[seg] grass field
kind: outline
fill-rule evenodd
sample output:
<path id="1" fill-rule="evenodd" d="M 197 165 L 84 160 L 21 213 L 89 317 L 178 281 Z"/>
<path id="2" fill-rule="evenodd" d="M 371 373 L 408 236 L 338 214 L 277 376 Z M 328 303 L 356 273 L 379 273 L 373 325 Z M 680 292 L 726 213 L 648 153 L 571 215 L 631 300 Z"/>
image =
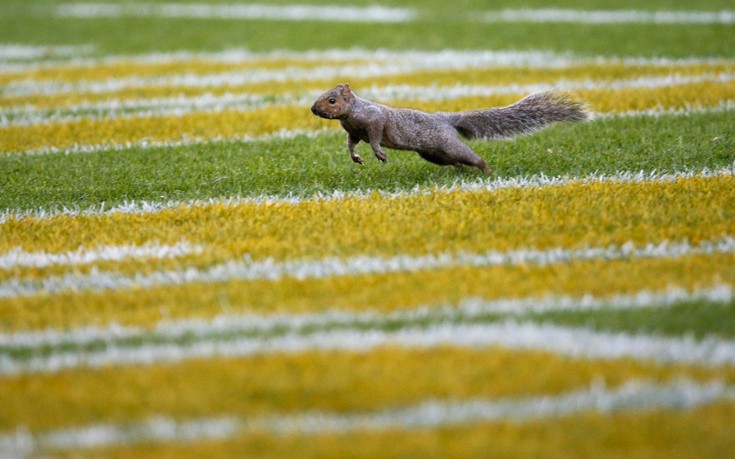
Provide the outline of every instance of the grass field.
<path id="1" fill-rule="evenodd" d="M 723 458 L 735 451 L 735 15 L 730 0 L 678 1 L 483 1 L 287 1 L 250 4 L 201 0 L 177 3 L 160 1 L 82 2 L 4 0 L 0 5 L 0 383 L 0 458 L 65 457 L 538 457 Z M 319 93 L 345 81 L 360 95 L 395 105 L 449 111 L 507 105 L 530 93 L 547 89 L 572 90 L 596 113 L 591 122 L 559 125 L 513 141 L 469 141 L 495 172 L 488 178 L 474 170 L 436 167 L 411 152 L 388 151 L 389 163 L 381 164 L 364 143 L 357 147 L 366 165 L 351 162 L 339 124 L 314 117 L 308 109 Z"/>

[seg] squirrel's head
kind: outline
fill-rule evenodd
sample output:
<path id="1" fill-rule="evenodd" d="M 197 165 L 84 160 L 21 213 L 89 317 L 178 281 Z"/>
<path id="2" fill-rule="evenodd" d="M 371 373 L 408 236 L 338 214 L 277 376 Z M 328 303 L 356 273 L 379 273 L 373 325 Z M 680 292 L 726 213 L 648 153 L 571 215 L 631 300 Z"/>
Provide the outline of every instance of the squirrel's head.
<path id="1" fill-rule="evenodd" d="M 311 108 L 312 113 L 320 117 L 328 119 L 340 119 L 346 117 L 354 100 L 355 96 L 352 92 L 348 84 L 341 84 L 328 91 L 318 98 Z"/>

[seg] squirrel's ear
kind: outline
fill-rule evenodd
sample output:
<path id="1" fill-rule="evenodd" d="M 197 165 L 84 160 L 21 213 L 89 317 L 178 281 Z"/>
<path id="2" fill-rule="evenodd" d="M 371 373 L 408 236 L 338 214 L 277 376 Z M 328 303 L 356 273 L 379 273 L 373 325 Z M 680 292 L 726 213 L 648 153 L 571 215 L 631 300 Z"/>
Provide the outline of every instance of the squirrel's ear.
<path id="1" fill-rule="evenodd" d="M 351 94 L 351 90 L 349 84 L 345 84 L 343 85 L 338 85 L 341 87 L 341 91 L 343 96 L 347 96 Z"/>

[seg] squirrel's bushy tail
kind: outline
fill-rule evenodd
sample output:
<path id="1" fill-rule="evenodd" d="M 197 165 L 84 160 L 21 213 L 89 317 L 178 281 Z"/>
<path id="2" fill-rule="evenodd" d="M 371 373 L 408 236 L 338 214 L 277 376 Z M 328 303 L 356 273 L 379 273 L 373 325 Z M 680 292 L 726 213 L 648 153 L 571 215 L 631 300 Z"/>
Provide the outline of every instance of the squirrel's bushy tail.
<path id="1" fill-rule="evenodd" d="M 508 138 L 521 134 L 528 134 L 538 130 L 552 123 L 566 121 L 578 121 L 590 119 L 591 115 L 584 103 L 574 98 L 569 92 L 541 92 L 530 95 L 507 107 L 467 111 L 454 114 L 449 118 L 452 124 L 462 136 L 471 139 L 475 138 L 496 139 Z"/>

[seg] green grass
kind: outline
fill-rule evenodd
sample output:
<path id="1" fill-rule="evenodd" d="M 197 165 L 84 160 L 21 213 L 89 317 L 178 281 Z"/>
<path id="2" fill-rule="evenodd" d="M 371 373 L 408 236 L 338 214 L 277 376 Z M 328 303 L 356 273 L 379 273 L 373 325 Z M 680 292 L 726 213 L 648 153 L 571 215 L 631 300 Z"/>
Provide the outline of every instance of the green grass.
<path id="1" fill-rule="evenodd" d="M 653 28 L 646 25 L 576 25 L 572 27 L 562 24 L 486 24 L 455 20 L 442 22 L 426 20 L 409 25 L 335 23 L 327 26 L 319 22 L 290 23 L 276 22 L 241 23 L 236 21 L 216 23 L 185 19 L 167 20 L 142 18 L 102 19 L 93 21 L 70 19 L 48 21 L 42 18 L 29 18 L 21 22 L 0 20 L 0 26 L 12 41 L 35 44 L 53 43 L 56 37 L 64 36 L 64 44 L 83 45 L 93 42 L 100 53 L 138 53 L 150 51 L 172 51 L 182 48 L 193 50 L 217 50 L 228 47 L 241 47 L 259 51 L 284 49 L 299 50 L 332 48 L 443 49 L 540 49 L 558 52 L 573 52 L 580 55 L 629 56 L 658 56 L 687 57 L 697 55 L 735 57 L 735 48 L 728 39 L 735 33 L 734 26 L 665 25 Z"/>
<path id="2" fill-rule="evenodd" d="M 164 336 L 153 334 L 142 334 L 138 336 L 116 339 L 97 339 L 82 343 L 67 343 L 28 347 L 0 347 L 0 356 L 24 360 L 64 352 L 100 352 L 113 345 L 118 349 L 135 348 L 144 345 L 193 345 L 204 339 L 222 342 L 246 338 L 270 338 L 291 333 L 307 335 L 339 330 L 382 331 L 395 331 L 407 328 L 426 328 L 448 323 L 495 323 L 508 320 L 531 321 L 563 326 L 582 327 L 611 332 L 679 337 L 688 335 L 697 339 L 712 338 L 731 339 L 735 337 L 735 321 L 723 321 L 722 318 L 735 316 L 735 302 L 725 303 L 700 301 L 679 303 L 665 308 L 655 307 L 631 310 L 601 309 L 590 311 L 560 311 L 531 314 L 510 314 L 490 313 L 465 317 L 460 314 L 455 316 L 431 315 L 421 318 L 398 318 L 300 326 L 278 326 L 266 329 L 242 329 L 201 333 L 187 332 L 180 335 Z"/>
<path id="3" fill-rule="evenodd" d="M 613 332 L 624 332 L 634 334 L 648 334 L 680 337 L 689 335 L 699 339 L 707 337 L 717 337 L 732 340 L 735 336 L 735 321 L 726 319 L 735 316 L 735 303 L 715 303 L 706 301 L 680 303 L 666 309 L 610 310 L 599 310 L 583 312 L 575 312 L 561 311 L 536 315 L 532 320 L 566 326 L 583 326 L 589 328 Z"/>
<path id="4" fill-rule="evenodd" d="M 221 196 L 304 195 L 337 190 L 379 189 L 389 191 L 409 189 L 417 185 L 445 185 L 460 179 L 475 179 L 483 176 L 472 168 L 439 167 L 422 160 L 413 152 L 389 151 L 388 165 L 377 162 L 367 144 L 358 144 L 358 150 L 366 161 L 365 167 L 356 165 L 347 156 L 344 133 L 330 133 L 317 136 L 245 143 L 237 142 L 214 143 L 172 148 L 136 149 L 85 154 L 5 155 L 0 162 L 0 209 L 22 210 L 79 206 L 85 207 L 102 203 L 113 205 L 132 200 L 152 201 L 202 199 Z M 501 142 L 472 141 L 473 148 L 490 163 L 496 177 L 513 177 L 537 174 L 577 176 L 594 173 L 612 174 L 618 171 L 678 171 L 731 166 L 735 160 L 735 115 L 731 112 L 672 117 L 609 118 L 583 124 L 558 125 L 534 135 Z"/>
<path id="5" fill-rule="evenodd" d="M 630 309 L 476 314 L 476 309 L 430 311 L 433 305 L 461 304 L 477 291 L 509 298 L 552 295 L 596 295 L 635 294 L 637 288 L 707 288 L 733 278 L 735 254 L 719 254 L 657 260 L 575 262 L 538 269 L 524 264 L 486 269 L 469 268 L 330 279 L 172 286 L 146 292 L 142 286 L 131 291 L 50 293 L 28 298 L 3 297 L 4 333 L 25 328 L 103 326 L 109 320 L 149 323 L 252 311 L 293 313 L 314 309 L 411 308 L 426 304 L 427 317 L 376 316 L 346 324 L 337 321 L 268 329 L 222 330 L 167 336 L 153 332 L 131 337 L 112 333 L 104 339 L 36 346 L 0 345 L 0 358 L 30 361 L 41 356 L 113 349 L 122 354 L 148 344 L 182 346 L 247 338 L 265 340 L 288 333 L 317 334 L 332 330 L 402 330 L 448 323 L 532 322 L 610 332 L 693 339 L 735 339 L 735 303 L 702 300 Z M 54 8 L 66 0 L 0 0 L 0 44 L 90 45 L 92 56 L 177 51 L 347 49 L 411 49 L 546 50 L 577 55 L 703 57 L 735 58 L 735 25 L 672 25 L 486 24 L 475 19 L 476 12 L 523 7 L 715 11 L 735 9 L 732 0 L 554 0 L 497 0 L 350 0 L 349 4 L 417 8 L 420 18 L 408 24 L 381 24 L 141 18 L 79 19 L 54 17 Z M 397 191 L 485 179 L 475 168 L 436 167 L 412 152 L 388 151 L 389 164 L 379 163 L 366 143 L 357 147 L 366 164 L 359 167 L 348 158 L 344 131 L 249 142 L 225 141 L 184 146 L 28 155 L 0 153 L 0 213 L 118 205 L 130 201 L 202 200 L 238 196 L 297 196 L 370 189 Z M 207 384 L 189 384 L 183 392 L 173 382 L 199 368 L 209 368 L 214 379 L 263 374 L 273 385 L 262 405 L 271 410 L 293 399 L 293 410 L 311 410 L 326 373 L 378 375 L 362 381 L 397 381 L 405 375 L 392 347 L 379 352 L 319 357 L 313 366 L 308 351 L 271 366 L 265 356 L 252 366 L 240 357 L 234 371 L 229 360 L 132 368 L 128 373 L 124 365 L 49 375 L 23 373 L 14 380 L 5 376 L 7 399 L 32 401 L 49 390 L 51 403 L 12 403 L 4 417 L 8 438 L 40 429 L 24 420 L 73 428 L 89 423 L 135 423 L 151 409 L 144 399 L 157 387 L 168 397 L 151 416 L 176 415 L 182 400 L 198 400 L 196 416 L 240 415 L 249 420 L 248 403 L 230 404 L 206 396 Z M 509 141 L 467 142 L 493 167 L 495 177 L 611 175 L 625 171 L 666 172 L 735 167 L 735 110 L 679 116 L 602 118 L 588 123 L 557 125 L 534 135 Z M 687 426 L 703 426 L 702 435 L 685 451 L 715 451 L 724 441 L 721 426 L 732 425 L 732 400 L 718 399 L 714 406 L 679 413 L 692 419 L 682 428 L 667 410 L 631 415 L 624 422 L 637 436 L 606 430 L 606 422 L 621 422 L 607 412 L 576 418 L 532 421 L 552 440 L 539 447 L 512 433 L 517 426 L 498 424 L 498 436 L 482 434 L 485 424 L 452 427 L 460 444 L 473 446 L 473 433 L 491 445 L 507 442 L 516 456 L 532 451 L 563 458 L 582 437 L 590 456 L 660 457 L 664 437 L 689 442 Z M 466 398 L 475 386 L 499 383 L 526 375 L 507 361 L 542 362 L 522 380 L 556 395 L 567 376 L 585 386 L 612 370 L 623 383 L 631 378 L 632 362 L 620 359 L 620 370 L 584 369 L 587 364 L 565 357 L 509 353 L 496 363 L 498 370 L 470 372 L 478 363 L 474 355 L 456 360 L 456 350 L 447 348 L 416 351 L 422 371 L 394 405 L 437 394 L 413 394 L 413 387 L 446 387 L 448 393 Z M 238 238 L 235 255 L 264 247 L 287 247 L 286 262 L 304 256 L 304 216 L 296 213 L 282 221 L 278 234 L 255 227 L 217 226 L 203 254 L 162 261 L 137 259 L 129 265 L 111 262 L 43 268 L 13 268 L 13 252 L 0 253 L 0 261 L 11 260 L 2 287 L 32 279 L 39 284 L 66 273 L 73 289 L 75 275 L 137 271 L 129 275 L 207 267 Z M 481 225 L 443 216 L 442 204 L 428 204 L 414 213 L 437 223 L 417 245 L 430 254 L 438 250 L 437 240 L 485 233 L 495 243 L 503 233 L 494 222 L 505 219 L 514 232 L 537 217 L 519 205 L 486 223 L 485 206 L 477 212 Z M 22 250 L 43 256 L 46 250 L 94 250 L 96 238 L 86 223 L 52 231 L 39 230 L 34 221 L 0 225 L 28 237 Z M 606 213 L 593 207 L 572 212 L 570 202 L 557 198 L 551 206 L 582 223 L 563 238 L 576 248 L 584 235 L 610 234 L 656 211 L 649 206 L 615 219 L 584 219 Z M 639 238 L 649 241 L 664 240 L 654 232 L 680 224 L 694 245 L 705 224 L 701 216 L 731 214 L 724 197 L 713 207 L 698 200 L 666 210 L 667 220 Z M 412 217 L 397 225 L 390 211 L 380 229 L 362 219 L 354 227 L 384 254 L 401 254 L 389 240 L 419 220 Z M 428 429 L 396 432 L 390 438 L 405 439 L 407 455 L 454 445 L 444 430 Z M 335 376 L 327 382 L 336 397 L 323 404 L 328 409 L 366 388 Z M 241 441 L 258 446 L 259 439 L 249 437 L 225 444 L 194 439 L 181 448 L 234 453 Z M 111 402 L 105 390 L 80 392 L 80 387 L 106 388 L 122 377 L 131 389 Z M 731 384 L 731 366 L 690 372 L 696 380 L 709 375 Z M 250 0 L 270 4 L 341 4 L 334 0 Z M 304 437 L 334 455 L 338 437 Z M 138 224 L 131 244 L 165 233 Z M 689 375 L 689 366 L 657 366 L 655 375 L 667 375 Z M 231 397 L 263 398 L 258 385 L 251 384 Z M 56 240 L 73 228 L 73 237 L 57 248 L 32 241 Z M 346 219 L 344 208 L 331 216 L 318 215 L 327 227 Z M 124 454 L 136 448 L 65 452 L 73 454 Z M 629 192 L 621 191 L 610 198 L 623 208 L 631 201 Z M 669 106 L 699 105 L 696 100 L 677 100 L 673 90 Z M 367 255 L 356 247 L 324 253 Z M 307 230 L 322 245 L 335 238 Z M 186 0 L 193 3 L 234 3 L 238 0 Z M 285 441 L 282 449 L 287 457 L 298 443 Z M 189 225 L 183 213 L 170 225 Z M 521 242 L 534 248 L 533 236 Z M 723 445 L 720 457 L 733 449 Z M 521 394 L 524 383 L 511 388 Z M 472 378 L 448 378 L 456 373 Z M 478 253 L 492 247 L 477 245 Z M 211 224 L 205 217 L 196 226 Z M 153 3 L 174 0 L 138 0 Z M 712 193 L 724 190 L 720 182 Z"/>
<path id="6" fill-rule="evenodd" d="M 223 48 L 242 47 L 257 50 L 289 49 L 294 50 L 331 48 L 449 49 L 540 49 L 589 55 L 662 56 L 684 57 L 691 56 L 735 56 L 734 25 L 665 25 L 631 24 L 609 25 L 502 23 L 487 24 L 474 20 L 474 13 L 503 8 L 552 7 L 545 2 L 529 1 L 519 4 L 507 0 L 490 4 L 477 0 L 458 2 L 417 1 L 409 2 L 387 1 L 379 4 L 415 7 L 420 13 L 419 20 L 404 24 L 367 24 L 312 22 L 220 20 L 143 18 L 83 19 L 54 17 L 53 10 L 61 1 L 22 2 L 17 0 L 6 0 L 0 7 L 0 28 L 3 32 L 3 41 L 9 43 L 44 44 L 95 45 L 97 53 L 131 53 L 179 50 L 218 50 Z M 731 3 L 723 0 L 710 0 L 693 6 L 687 2 L 649 2 L 647 9 L 690 9 L 716 11 L 732 7 Z M 641 6 L 636 1 L 616 2 L 588 0 L 584 2 L 559 1 L 553 7 L 581 8 L 636 9 Z M 361 1 L 354 4 L 371 4 L 375 2 Z"/>

